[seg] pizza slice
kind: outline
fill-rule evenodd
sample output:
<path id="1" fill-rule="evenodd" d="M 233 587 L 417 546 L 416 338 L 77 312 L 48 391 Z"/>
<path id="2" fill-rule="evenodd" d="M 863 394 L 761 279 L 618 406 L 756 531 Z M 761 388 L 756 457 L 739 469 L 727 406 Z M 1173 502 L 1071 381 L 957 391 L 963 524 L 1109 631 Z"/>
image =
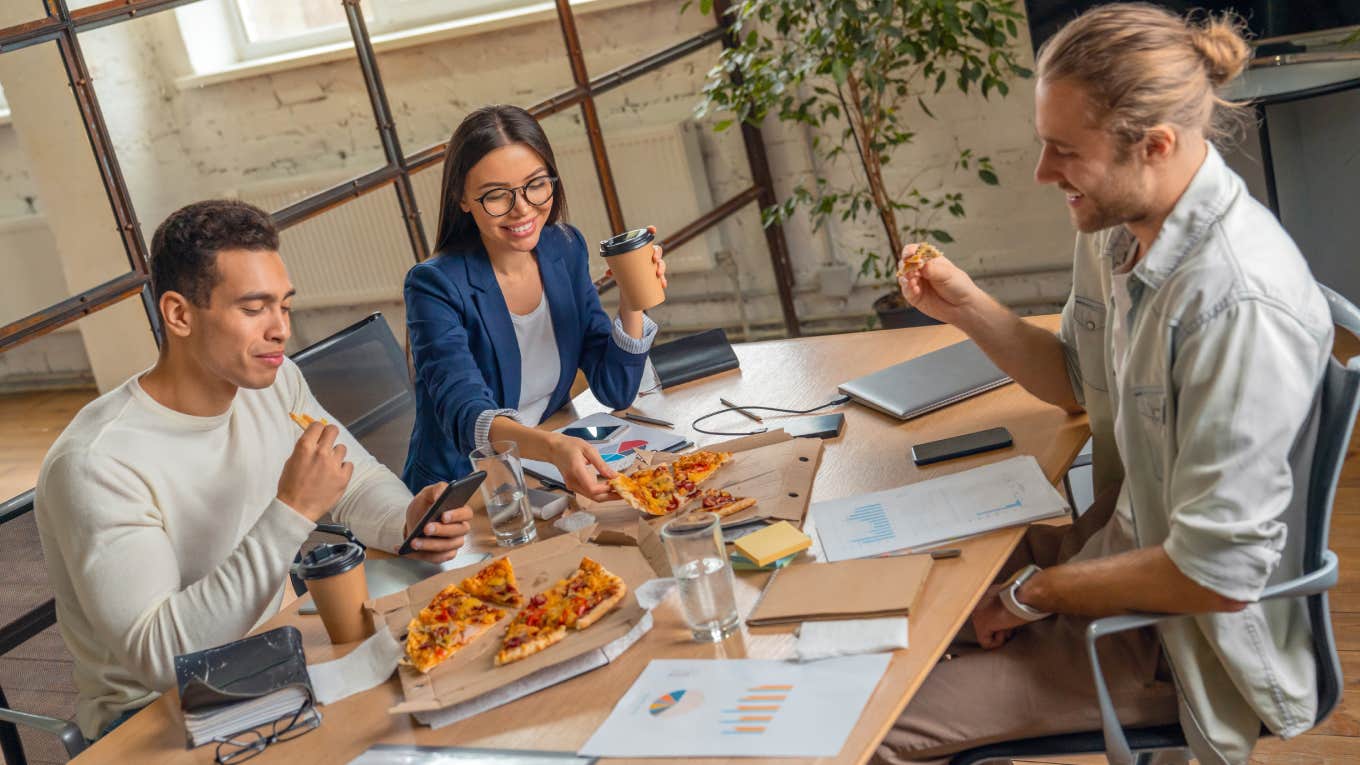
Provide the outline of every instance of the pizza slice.
<path id="1" fill-rule="evenodd" d="M 463 591 L 455 585 L 450 585 L 438 593 L 420 613 L 408 623 L 406 652 L 409 663 L 422 673 L 426 673 L 481 636 L 507 613 L 503 610 L 486 604 Z"/>
<path id="2" fill-rule="evenodd" d="M 570 577 L 559 581 L 550 589 L 534 596 L 509 625 L 501 648 L 494 660 L 496 667 L 517 661 L 542 651 L 565 638 L 569 629 L 583 630 L 594 624 L 621 602 L 628 590 L 625 581 L 586 556 Z"/>
<path id="3" fill-rule="evenodd" d="M 462 589 L 475 597 L 492 604 L 513 608 L 519 608 L 525 605 L 525 600 L 517 586 L 512 564 L 508 558 L 501 558 L 484 567 L 472 576 L 463 580 L 460 585 Z"/>
<path id="4" fill-rule="evenodd" d="M 501 666 L 526 658 L 547 648 L 566 637 L 567 629 L 560 616 L 564 609 L 562 604 L 567 580 L 561 580 L 552 588 L 529 599 L 526 605 L 515 617 L 508 626 L 500 649 L 494 659 L 495 666 Z"/>
<path id="5" fill-rule="evenodd" d="M 670 466 L 665 464 L 659 466 L 638 468 L 627 474 L 619 475 L 609 481 L 611 487 L 631 506 L 650 515 L 665 515 L 679 509 L 683 499 L 677 493 L 676 481 Z"/>
<path id="6" fill-rule="evenodd" d="M 754 498 L 735 497 L 729 491 L 713 489 L 701 490 L 697 498 L 701 502 L 697 509 L 714 513 L 720 517 L 725 517 L 745 510 L 756 505 L 758 501 Z"/>
<path id="7" fill-rule="evenodd" d="M 926 262 L 943 255 L 938 249 L 929 243 L 918 243 L 911 254 L 901 258 L 897 272 L 897 278 L 903 278 L 909 276 Z"/>
<path id="8" fill-rule="evenodd" d="M 699 451 L 679 457 L 671 465 L 677 490 L 683 501 L 699 493 L 698 486 L 708 479 L 733 457 L 729 452 Z"/>
<path id="9" fill-rule="evenodd" d="M 314 422 L 319 420 L 304 413 L 290 412 L 289 417 L 300 427 L 305 431 Z M 327 420 L 321 418 L 320 422 L 324 425 L 330 425 Z"/>

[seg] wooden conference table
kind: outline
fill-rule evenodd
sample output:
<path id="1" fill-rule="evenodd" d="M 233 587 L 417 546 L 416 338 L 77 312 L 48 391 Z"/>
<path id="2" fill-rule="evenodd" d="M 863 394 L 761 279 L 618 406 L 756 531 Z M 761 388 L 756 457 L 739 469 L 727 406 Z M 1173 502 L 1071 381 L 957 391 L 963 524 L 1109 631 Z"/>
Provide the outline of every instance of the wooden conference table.
<path id="1" fill-rule="evenodd" d="M 652 658 L 788 658 L 794 649 L 791 628 L 745 629 L 718 645 L 692 642 L 673 593 L 655 612 L 655 628 L 613 664 L 445 728 L 433 731 L 405 715 L 387 714 L 401 693 L 397 679 L 322 708 L 322 727 L 292 741 L 269 746 L 253 763 L 347 763 L 376 743 L 576 751 L 609 714 L 614 705 Z M 847 418 L 841 437 L 828 441 L 811 499 L 815 501 L 888 488 L 1022 454 L 1033 455 L 1056 484 L 1089 435 L 1085 416 L 1071 416 L 1028 395 L 1018 385 L 1010 385 L 904 423 L 853 403 L 840 408 Z M 839 383 L 955 342 L 963 336 L 952 327 L 933 327 L 761 342 L 736 346 L 741 369 L 638 398 L 635 410 L 671 421 L 700 444 L 726 439 L 695 435 L 688 425 L 696 416 L 720 409 L 719 395 L 740 404 L 805 409 L 835 398 Z M 1010 528 L 960 543 L 962 557 L 936 561 L 911 624 L 910 649 L 897 652 L 839 755 L 826 762 L 864 762 L 910 700 L 1024 531 Z M 186 751 L 176 692 L 171 691 L 73 761 L 81 765 L 100 763 L 212 763 L 214 745 Z M 916 469 L 909 456 L 910 444 L 1005 425 L 1014 436 L 1015 448 Z M 294 603 L 265 626 L 295 625 L 303 632 L 309 664 L 338 658 L 354 646 L 331 646 L 317 616 L 299 616 Z M 557 427 L 603 408 L 587 392 L 543 426 Z M 768 574 L 744 573 L 738 575 L 738 604 L 747 614 Z M 704 423 L 709 430 L 749 431 L 756 424 L 732 412 Z M 494 546 L 484 521 L 471 544 L 488 549 Z M 1032 320 L 1045 328 L 1057 328 L 1056 315 Z"/>

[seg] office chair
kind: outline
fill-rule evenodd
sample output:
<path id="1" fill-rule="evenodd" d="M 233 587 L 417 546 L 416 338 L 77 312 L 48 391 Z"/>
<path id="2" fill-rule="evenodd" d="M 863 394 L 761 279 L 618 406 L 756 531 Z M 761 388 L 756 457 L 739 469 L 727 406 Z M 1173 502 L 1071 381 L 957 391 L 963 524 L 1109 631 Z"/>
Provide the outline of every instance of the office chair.
<path id="1" fill-rule="evenodd" d="M 78 727 L 72 722 L 61 718 L 13 709 L 2 688 L 0 688 L 0 752 L 6 765 L 27 765 L 28 760 L 18 726 L 24 726 L 54 737 L 63 746 L 67 758 L 72 758 L 86 749 L 86 742 Z M 57 623 L 54 598 L 48 597 L 45 601 L 0 628 L 0 657 L 6 656 Z M 30 490 L 0 504 L 0 528 L 32 515 L 35 491 Z M 40 745 L 35 748 L 54 749 Z"/>
<path id="2" fill-rule="evenodd" d="M 317 401 L 377 459 L 398 475 L 402 473 L 415 418 L 415 403 L 405 354 L 380 313 L 375 313 L 294 354 L 291 358 L 299 367 Z"/>
<path id="3" fill-rule="evenodd" d="M 1338 706 L 1342 691 L 1341 666 L 1332 630 L 1327 593 L 1338 581 L 1338 557 L 1327 546 L 1335 492 L 1360 404 L 1360 355 L 1343 364 L 1330 357 L 1323 382 L 1318 438 L 1310 470 L 1302 576 L 1265 588 L 1259 600 L 1306 597 L 1315 658 L 1317 662 L 1318 702 L 1316 724 L 1325 719 Z M 1095 620 L 1087 627 L 1086 648 L 1092 665 L 1103 730 L 1039 737 L 972 748 L 954 755 L 950 765 L 965 765 L 1010 759 L 1041 759 L 1048 756 L 1103 753 L 1116 765 L 1147 761 L 1155 751 L 1188 748 L 1179 724 L 1125 729 L 1119 723 L 1102 674 L 1095 643 L 1102 637 L 1192 615 L 1117 615 Z M 1360 310 L 1337 293 L 1319 284 L 1329 305 L 1334 324 L 1360 337 Z"/>

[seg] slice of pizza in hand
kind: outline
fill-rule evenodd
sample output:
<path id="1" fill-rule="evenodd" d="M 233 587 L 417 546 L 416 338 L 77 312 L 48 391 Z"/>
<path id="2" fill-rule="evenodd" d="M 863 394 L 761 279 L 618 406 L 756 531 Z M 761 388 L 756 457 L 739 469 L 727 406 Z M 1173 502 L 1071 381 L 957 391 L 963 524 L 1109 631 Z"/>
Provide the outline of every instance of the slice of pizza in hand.
<path id="1" fill-rule="evenodd" d="M 432 600 L 407 626 L 406 655 L 408 662 L 423 674 L 428 672 L 488 631 L 498 621 L 506 615 L 506 611 L 486 604 L 463 591 L 457 585 L 450 585 L 438 593 Z"/>
<path id="2" fill-rule="evenodd" d="M 460 585 L 461 589 L 475 597 L 492 604 L 513 608 L 519 608 L 525 605 L 525 598 L 517 587 L 512 564 L 508 558 L 501 558 L 484 567 L 474 575 L 463 580 Z"/>
<path id="3" fill-rule="evenodd" d="M 325 427 L 330 422 L 324 419 L 318 420 L 304 413 L 290 412 L 289 417 L 300 427 L 305 431 L 314 422 L 320 421 Z"/>
<path id="4" fill-rule="evenodd" d="M 897 272 L 897 278 L 904 278 L 909 276 L 928 261 L 943 255 L 936 247 L 928 243 L 920 243 L 915 245 L 914 253 L 901 258 Z"/>
<path id="5" fill-rule="evenodd" d="M 701 451 L 681 456 L 670 465 L 675 475 L 676 490 L 681 497 L 682 501 L 694 496 L 699 492 L 699 485 L 709 479 L 725 464 L 732 459 L 732 453 L 728 452 Z"/>
<path id="6" fill-rule="evenodd" d="M 705 489 L 697 497 L 700 502 L 697 509 L 713 513 L 722 518 L 745 510 L 756 505 L 758 500 L 751 498 L 735 497 L 729 491 L 713 489 Z"/>
<path id="7" fill-rule="evenodd" d="M 665 515 L 679 509 L 683 499 L 677 495 L 675 479 L 670 466 L 664 464 L 659 466 L 638 468 L 625 475 L 619 475 L 609 481 L 610 486 L 631 506 L 640 511 L 656 516 Z"/>

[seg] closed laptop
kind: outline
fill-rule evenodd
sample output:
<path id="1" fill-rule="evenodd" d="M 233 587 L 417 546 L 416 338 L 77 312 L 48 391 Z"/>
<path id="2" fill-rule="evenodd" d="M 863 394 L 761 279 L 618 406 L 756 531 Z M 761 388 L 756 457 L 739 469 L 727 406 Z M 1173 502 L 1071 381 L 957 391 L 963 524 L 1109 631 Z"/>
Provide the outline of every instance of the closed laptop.
<path id="1" fill-rule="evenodd" d="M 973 341 L 964 341 L 842 384 L 838 390 L 859 402 L 900 419 L 906 420 L 1008 383 L 1012 379 L 992 363 Z"/>

